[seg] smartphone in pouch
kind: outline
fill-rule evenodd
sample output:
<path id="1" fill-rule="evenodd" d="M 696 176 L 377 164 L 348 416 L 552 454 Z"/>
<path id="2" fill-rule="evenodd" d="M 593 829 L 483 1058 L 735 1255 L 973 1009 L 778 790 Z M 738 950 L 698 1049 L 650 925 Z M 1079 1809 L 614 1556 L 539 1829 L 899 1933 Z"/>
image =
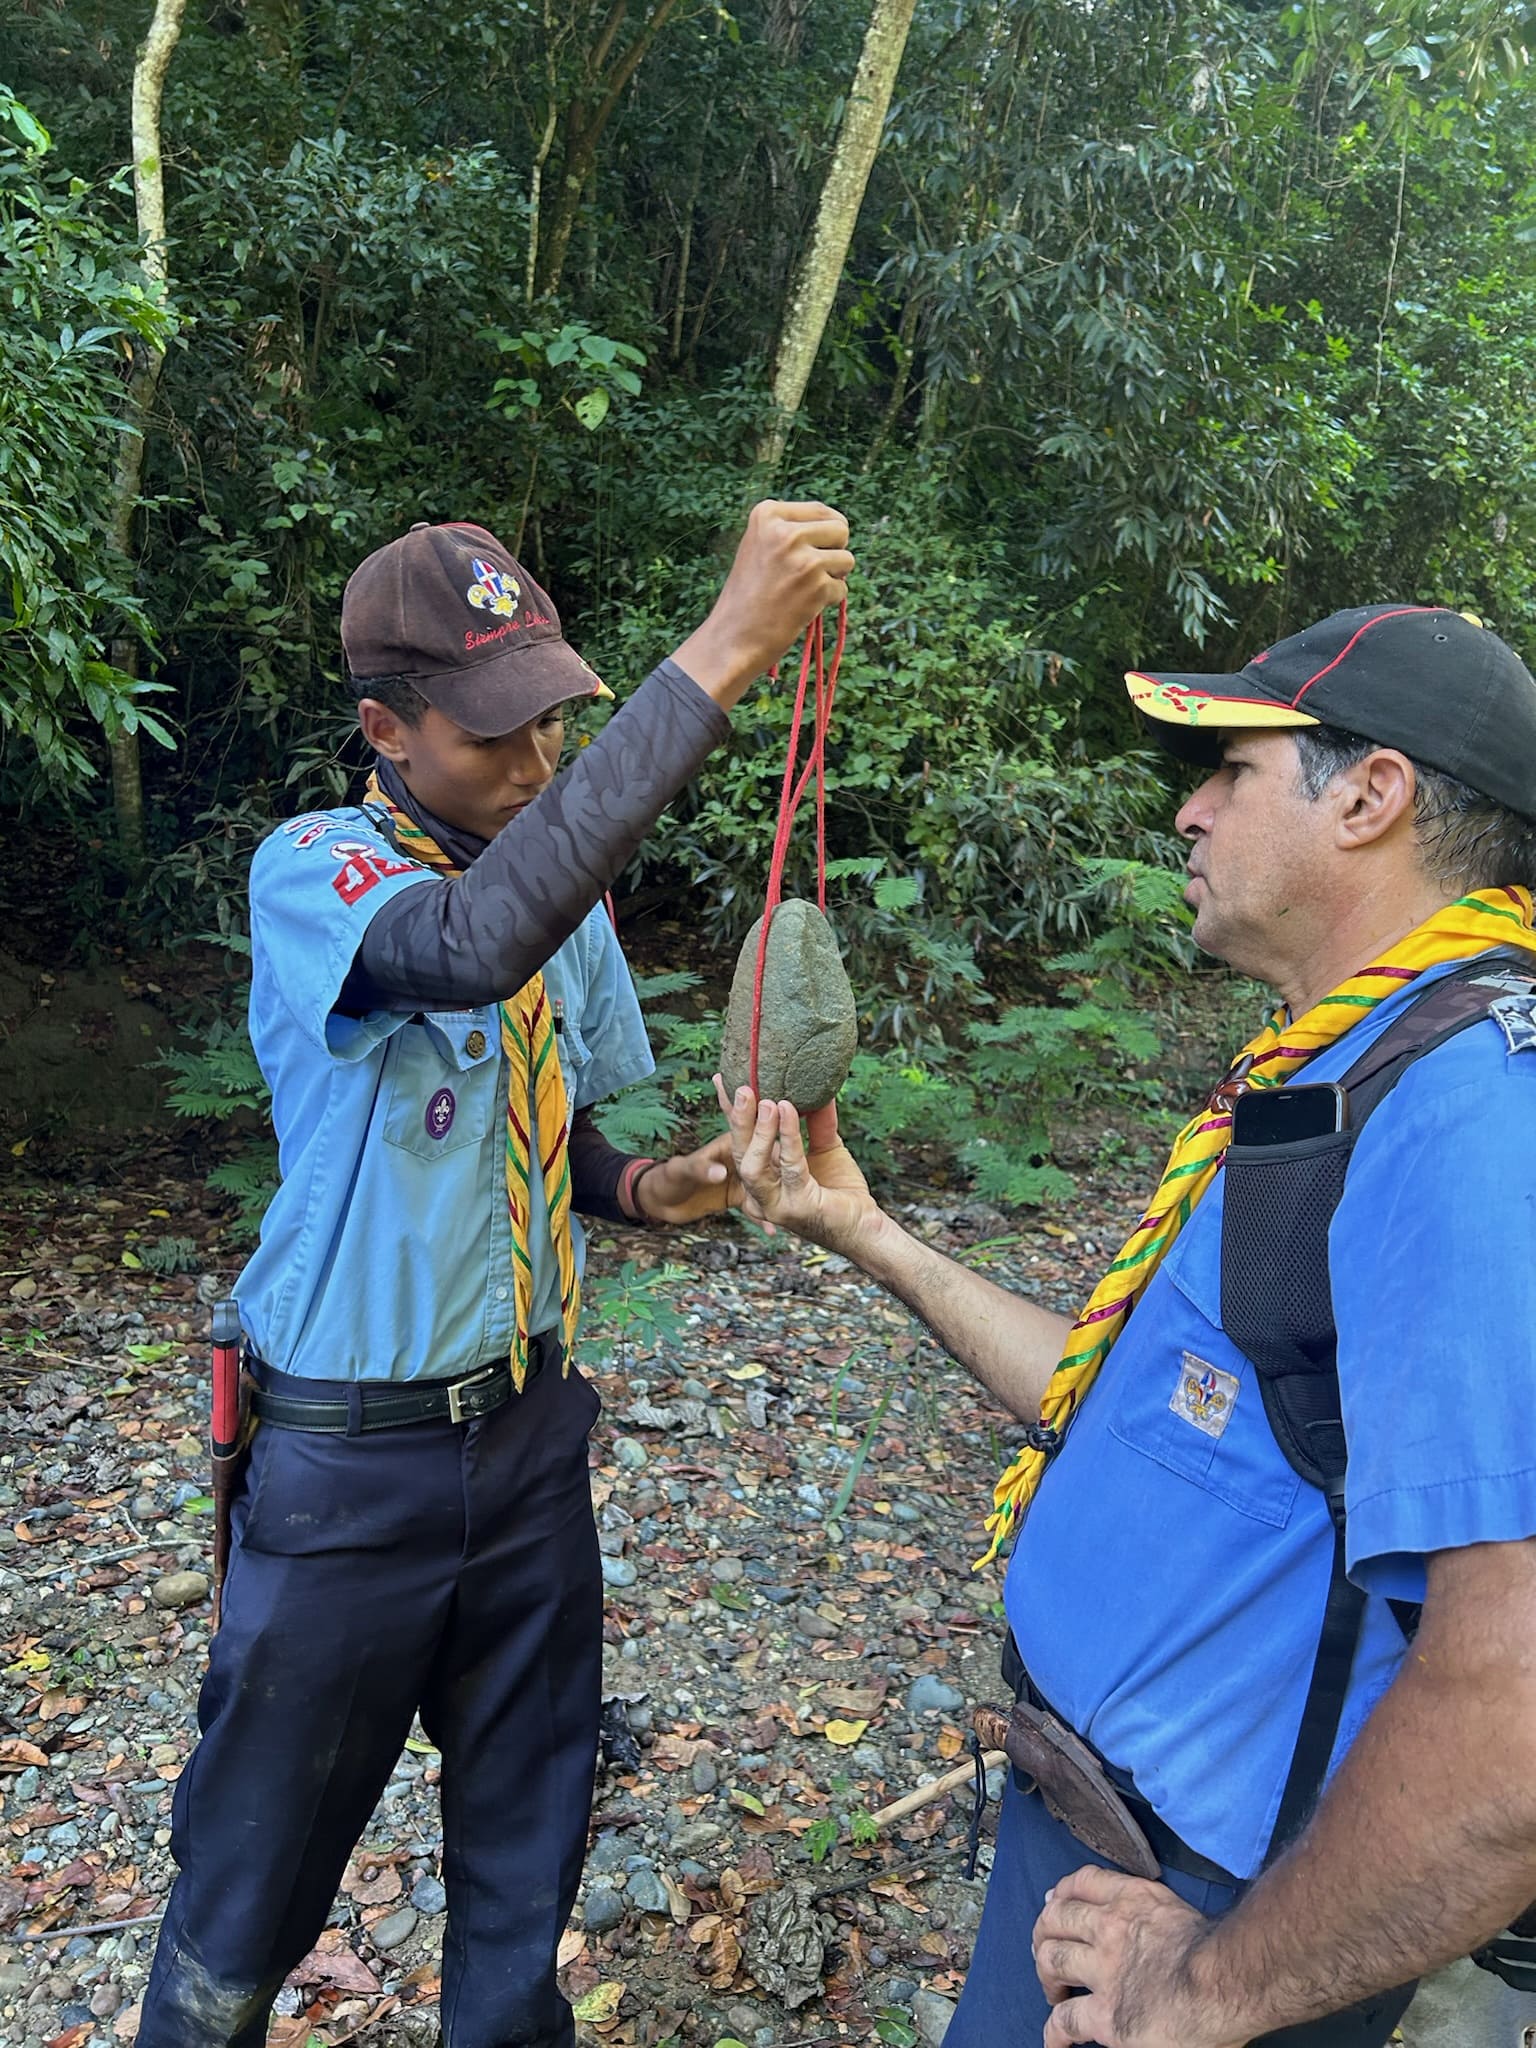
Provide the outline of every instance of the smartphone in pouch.
<path id="1" fill-rule="evenodd" d="M 1233 1109 L 1232 1145 L 1250 1147 L 1283 1145 L 1333 1134 L 1348 1127 L 1348 1092 L 1338 1083 L 1317 1083 L 1293 1086 L 1250 1089 L 1237 1098 Z"/>

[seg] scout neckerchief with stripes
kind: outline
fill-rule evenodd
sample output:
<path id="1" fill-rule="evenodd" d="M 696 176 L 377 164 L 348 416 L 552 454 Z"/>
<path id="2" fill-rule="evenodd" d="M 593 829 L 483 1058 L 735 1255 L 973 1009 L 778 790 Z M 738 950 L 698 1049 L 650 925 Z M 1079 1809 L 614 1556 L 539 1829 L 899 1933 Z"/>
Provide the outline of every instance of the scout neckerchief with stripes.
<path id="1" fill-rule="evenodd" d="M 569 1108 L 556 1042 L 552 1009 L 541 973 L 536 973 L 518 992 L 499 1003 L 500 1039 L 509 1066 L 504 1148 L 507 1203 L 511 1227 L 515 1325 L 509 1363 L 514 1383 L 520 1393 L 527 1375 L 532 1282 L 529 1236 L 531 1172 L 535 1156 L 539 1159 L 551 1233 L 559 1270 L 564 1364 L 568 1371 L 579 1317 L 580 1287 L 571 1222 L 571 1178 L 569 1160 Z M 365 801 L 387 811 L 400 852 L 450 876 L 463 872 L 432 836 L 392 800 L 375 773 L 366 786 Z"/>
<path id="2" fill-rule="evenodd" d="M 990 1562 L 1017 1527 L 1061 1439 L 1145 1288 L 1218 1171 L 1229 1141 L 1234 1096 L 1244 1088 L 1283 1085 L 1317 1053 L 1337 1040 L 1375 1007 L 1427 969 L 1510 943 L 1536 952 L 1532 893 L 1523 887 L 1480 891 L 1452 903 L 1419 925 L 1398 944 L 1293 1021 L 1282 1008 L 1240 1054 L 1206 1104 L 1178 1135 L 1152 1202 L 1073 1325 L 1042 1401 L 1039 1423 L 995 1487 L 990 1546 L 976 1568 Z"/>

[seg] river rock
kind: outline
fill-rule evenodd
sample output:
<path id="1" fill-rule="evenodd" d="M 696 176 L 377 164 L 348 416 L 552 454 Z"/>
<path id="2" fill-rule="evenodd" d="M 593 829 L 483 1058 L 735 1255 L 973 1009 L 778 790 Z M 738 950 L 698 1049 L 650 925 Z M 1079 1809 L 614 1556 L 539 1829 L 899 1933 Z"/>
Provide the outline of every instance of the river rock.
<path id="1" fill-rule="evenodd" d="M 956 2009 L 955 2003 L 939 1993 L 924 1989 L 917 1992 L 912 2008 L 914 2020 L 918 2031 L 927 2048 L 940 2048 Z"/>
<path id="2" fill-rule="evenodd" d="M 820 1108 L 832 1100 L 846 1078 L 857 1044 L 857 1007 L 830 924 L 814 903 L 787 897 L 772 914 L 765 964 L 759 1050 L 760 1094 L 792 1101 L 803 1113 Z M 729 997 L 722 1050 L 722 1075 L 730 1092 L 750 1082 L 751 1023 L 761 919 L 749 933 L 740 952 Z"/>
<path id="3" fill-rule="evenodd" d="M 609 1885 L 599 1884 L 589 1887 L 584 1904 L 583 1919 L 586 1930 L 592 1933 L 605 1933 L 618 1926 L 624 1917 L 625 1907 L 622 1896 Z"/>
<path id="4" fill-rule="evenodd" d="M 164 1575 L 151 1587 L 151 1599 L 156 1605 L 169 1608 L 182 1608 L 199 1602 L 207 1596 L 210 1582 L 203 1573 L 189 1570 Z"/>

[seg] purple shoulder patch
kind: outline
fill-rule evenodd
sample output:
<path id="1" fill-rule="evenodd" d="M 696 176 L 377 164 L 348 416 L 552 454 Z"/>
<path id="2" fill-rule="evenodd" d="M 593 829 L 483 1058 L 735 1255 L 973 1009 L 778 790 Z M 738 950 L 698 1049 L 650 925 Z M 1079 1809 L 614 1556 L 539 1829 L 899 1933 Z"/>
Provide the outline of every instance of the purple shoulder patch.
<path id="1" fill-rule="evenodd" d="M 456 1114 L 456 1099 L 450 1088 L 444 1087 L 434 1093 L 427 1106 L 424 1121 L 426 1131 L 429 1137 L 440 1140 L 446 1136 L 451 1128 Z"/>

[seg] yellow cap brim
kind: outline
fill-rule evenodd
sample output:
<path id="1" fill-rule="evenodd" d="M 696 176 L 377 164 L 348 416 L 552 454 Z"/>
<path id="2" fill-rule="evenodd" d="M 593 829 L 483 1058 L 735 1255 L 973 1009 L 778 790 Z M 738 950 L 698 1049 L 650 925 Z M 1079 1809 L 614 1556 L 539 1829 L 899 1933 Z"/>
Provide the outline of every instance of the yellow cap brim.
<path id="1" fill-rule="evenodd" d="M 1124 673 L 1127 690 L 1136 709 L 1150 719 L 1172 726 L 1218 729 L 1298 728 L 1316 726 L 1320 721 L 1289 706 L 1250 696 L 1220 695 L 1203 686 L 1201 678 L 1158 676 L 1133 671 Z"/>

